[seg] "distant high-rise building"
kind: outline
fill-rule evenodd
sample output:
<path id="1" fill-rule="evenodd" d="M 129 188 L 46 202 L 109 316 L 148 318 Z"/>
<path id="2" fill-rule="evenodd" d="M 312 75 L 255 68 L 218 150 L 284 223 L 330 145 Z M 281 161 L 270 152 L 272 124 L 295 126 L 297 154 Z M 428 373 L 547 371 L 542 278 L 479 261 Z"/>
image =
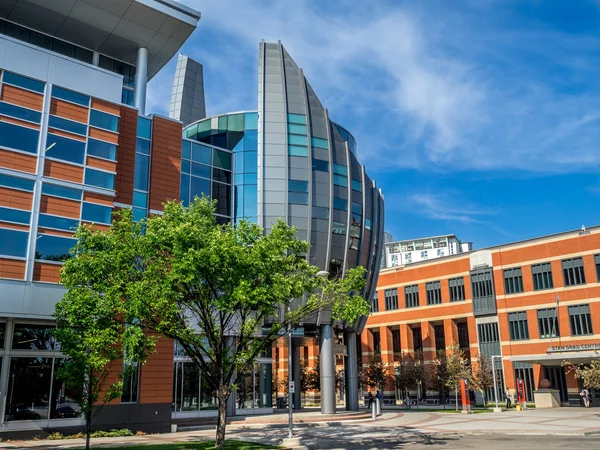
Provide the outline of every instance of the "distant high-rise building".
<path id="1" fill-rule="evenodd" d="M 391 242 L 386 241 L 384 245 L 384 254 L 382 258 L 382 267 L 393 267 L 412 263 L 472 251 L 472 242 L 461 242 L 454 234 Z"/>

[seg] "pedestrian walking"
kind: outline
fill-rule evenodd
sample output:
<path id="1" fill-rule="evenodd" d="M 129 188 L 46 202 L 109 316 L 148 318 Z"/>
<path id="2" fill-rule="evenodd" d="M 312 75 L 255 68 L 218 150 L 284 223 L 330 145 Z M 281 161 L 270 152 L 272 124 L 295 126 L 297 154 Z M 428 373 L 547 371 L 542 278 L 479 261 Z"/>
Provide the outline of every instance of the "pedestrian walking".
<path id="1" fill-rule="evenodd" d="M 590 404 L 590 394 L 588 390 L 584 387 L 580 393 L 581 398 L 582 397 L 584 403 L 584 407 L 589 408 Z"/>
<path id="2" fill-rule="evenodd" d="M 506 389 L 505 393 L 506 407 L 508 409 L 512 408 L 511 407 L 512 400 L 510 391 L 508 390 L 510 389 Z"/>
<path id="3" fill-rule="evenodd" d="M 374 397 L 372 393 L 370 391 L 368 394 L 368 408 L 371 409 L 374 402 Z"/>

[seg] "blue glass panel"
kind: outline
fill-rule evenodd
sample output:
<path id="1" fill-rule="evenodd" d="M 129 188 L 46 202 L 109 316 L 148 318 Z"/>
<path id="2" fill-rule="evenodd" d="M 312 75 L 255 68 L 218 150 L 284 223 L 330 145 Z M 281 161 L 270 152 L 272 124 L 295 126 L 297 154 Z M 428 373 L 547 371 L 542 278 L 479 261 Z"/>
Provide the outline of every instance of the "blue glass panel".
<path id="1" fill-rule="evenodd" d="M 133 219 L 135 222 L 139 222 L 147 217 L 147 211 L 146 209 L 138 208 L 132 208 L 133 215 Z"/>
<path id="2" fill-rule="evenodd" d="M 244 177 L 244 184 L 257 184 L 257 175 L 256 173 L 252 173 L 250 174 L 245 174 Z"/>
<path id="3" fill-rule="evenodd" d="M 288 148 L 288 155 L 290 156 L 294 156 L 307 157 L 308 155 L 308 150 L 306 146 L 289 145 Z"/>
<path id="4" fill-rule="evenodd" d="M 371 230 L 372 226 L 372 222 L 371 219 L 366 218 L 365 221 L 365 229 Z"/>
<path id="5" fill-rule="evenodd" d="M 192 143 L 192 161 L 203 163 L 211 166 L 212 160 L 212 148 L 196 143 Z"/>
<path id="6" fill-rule="evenodd" d="M 29 224 L 30 222 L 31 213 L 28 211 L 4 207 L 0 207 L 0 220 L 2 221 L 19 223 L 24 224 Z"/>
<path id="7" fill-rule="evenodd" d="M 293 134 L 297 134 L 306 136 L 307 132 L 307 127 L 304 125 L 292 124 L 288 124 L 288 132 Z"/>
<path id="8" fill-rule="evenodd" d="M 288 135 L 288 144 L 293 145 L 307 146 L 307 137 L 305 136 L 292 135 Z"/>
<path id="9" fill-rule="evenodd" d="M 188 161 L 191 157 L 191 142 L 186 140 L 183 140 L 182 143 L 182 158 L 184 159 L 188 159 Z"/>
<path id="10" fill-rule="evenodd" d="M 34 91 L 40 93 L 44 92 L 45 83 L 26 77 L 8 72 L 3 73 L 2 81 L 5 83 L 20 87 Z"/>
<path id="11" fill-rule="evenodd" d="M 39 131 L 29 128 L 19 126 L 4 122 L 0 122 L 0 146 L 6 147 L 31 153 L 37 153 L 39 133 Z"/>
<path id="12" fill-rule="evenodd" d="M 150 140 L 151 138 L 151 133 L 152 121 L 149 119 L 142 117 L 138 117 L 138 121 L 137 136 L 140 137 Z"/>
<path id="13" fill-rule="evenodd" d="M 295 114 L 288 113 L 288 121 L 289 123 L 300 124 L 306 124 L 306 117 L 305 115 Z"/>
<path id="14" fill-rule="evenodd" d="M 82 208 L 82 220 L 99 223 L 107 224 L 111 224 L 112 214 L 112 207 L 106 206 L 84 202 Z"/>
<path id="15" fill-rule="evenodd" d="M 233 149 L 233 152 L 236 153 L 243 152 L 245 148 L 245 137 L 242 137 L 235 145 Z"/>
<path id="16" fill-rule="evenodd" d="M 115 132 L 117 132 L 119 123 L 119 117 L 100 111 L 91 109 L 90 112 L 90 125 L 100 128 Z"/>
<path id="17" fill-rule="evenodd" d="M 235 174 L 234 177 L 234 184 L 237 185 L 242 185 L 244 184 L 245 176 L 242 172 L 241 174 Z"/>
<path id="18" fill-rule="evenodd" d="M 289 191 L 302 192 L 308 193 L 308 181 L 294 180 L 290 179 L 289 181 L 288 179 L 288 189 Z"/>
<path id="19" fill-rule="evenodd" d="M 325 139 L 318 138 L 314 137 L 311 138 L 312 146 L 317 147 L 323 149 L 328 149 L 328 141 Z"/>
<path id="20" fill-rule="evenodd" d="M 334 163 L 333 166 L 333 171 L 334 173 L 339 175 L 343 175 L 347 176 L 347 167 L 339 164 Z"/>
<path id="21" fill-rule="evenodd" d="M 187 175 L 181 175 L 180 178 L 180 199 L 185 207 L 189 206 L 189 195 L 190 177 Z"/>
<path id="22" fill-rule="evenodd" d="M 80 164 L 83 164 L 85 159 L 85 142 L 78 141 L 49 133 L 47 139 L 47 149 L 45 155 L 48 157 Z"/>
<path id="23" fill-rule="evenodd" d="M 27 253 L 27 249 L 29 232 L 0 228 L 0 255 L 19 257 L 25 257 Z"/>
<path id="24" fill-rule="evenodd" d="M 191 171 L 192 175 L 198 176 L 210 179 L 211 177 L 211 168 L 208 166 L 200 164 L 194 163 L 192 163 Z"/>
<path id="25" fill-rule="evenodd" d="M 81 200 L 82 192 L 81 190 L 60 186 L 44 183 L 42 186 L 42 194 L 60 197 L 77 200 Z"/>
<path id="26" fill-rule="evenodd" d="M 182 160 L 181 163 L 181 172 L 184 173 L 190 173 L 190 161 L 188 160 Z"/>
<path id="27" fill-rule="evenodd" d="M 347 177 L 345 176 L 333 174 L 333 179 L 334 185 L 346 187 L 348 186 L 347 181 Z"/>
<path id="28" fill-rule="evenodd" d="M 343 210 L 343 211 L 347 211 L 347 200 L 336 197 L 334 197 L 333 201 L 333 205 L 334 209 Z"/>
<path id="29" fill-rule="evenodd" d="M 244 186 L 244 212 L 245 216 L 257 216 L 257 186 Z"/>
<path id="30" fill-rule="evenodd" d="M 135 160 L 134 177 L 134 189 L 144 191 L 148 191 L 149 175 L 149 157 L 141 154 L 136 154 Z"/>
<path id="31" fill-rule="evenodd" d="M 79 220 L 55 216 L 47 214 L 40 213 L 39 218 L 39 227 L 46 228 L 51 228 L 69 231 L 73 230 L 77 228 L 79 224 Z"/>
<path id="32" fill-rule="evenodd" d="M 34 186 L 35 182 L 33 181 L 7 175 L 0 174 L 0 186 L 18 189 L 28 191 L 33 191 Z"/>
<path id="33" fill-rule="evenodd" d="M 95 186 L 108 189 L 114 189 L 114 182 L 115 176 L 112 174 L 88 168 L 85 168 L 85 178 L 84 183 L 87 185 Z"/>
<path id="34" fill-rule="evenodd" d="M 245 130 L 257 130 L 258 128 L 258 113 L 245 113 Z"/>
<path id="35" fill-rule="evenodd" d="M 144 208 L 147 208 L 147 202 L 148 194 L 143 193 L 135 191 L 134 190 L 133 197 L 133 203 L 132 201 L 133 206 Z"/>
<path id="36" fill-rule="evenodd" d="M 213 164 L 215 167 L 220 168 L 227 170 L 232 170 L 232 154 L 230 153 L 218 150 L 215 149 L 213 155 Z"/>
<path id="37" fill-rule="evenodd" d="M 204 195 L 210 196 L 211 192 L 210 190 L 211 184 L 209 180 L 201 179 L 202 178 L 191 177 L 190 201 L 192 201 L 195 196 L 201 197 Z"/>
<path id="38" fill-rule="evenodd" d="M 41 113 L 25 108 L 0 101 L 0 114 L 17 118 L 37 123 L 40 123 L 41 117 Z"/>
<path id="39" fill-rule="evenodd" d="M 114 161 L 116 160 L 117 146 L 114 144 L 89 138 L 88 139 L 88 144 L 87 151 L 88 155 L 96 156 L 102 158 Z"/>
<path id="40" fill-rule="evenodd" d="M 312 162 L 312 169 L 320 171 L 329 172 L 329 162 L 327 161 L 313 159 Z"/>
<path id="41" fill-rule="evenodd" d="M 362 214 L 362 206 L 361 204 L 356 202 L 352 202 L 351 205 L 351 210 L 353 214 L 363 215 Z"/>
<path id="42" fill-rule="evenodd" d="M 84 106 L 89 106 L 90 98 L 88 96 L 71 91 L 61 88 L 57 86 L 52 86 L 52 97 L 59 98 L 71 102 L 83 105 Z"/>
<path id="43" fill-rule="evenodd" d="M 75 239 L 55 236 L 39 234 L 36 243 L 36 251 L 35 258 L 37 259 L 55 261 L 64 261 L 70 257 L 69 250 L 74 247 L 77 241 Z"/>
<path id="44" fill-rule="evenodd" d="M 49 116 L 49 127 L 63 130 L 82 135 L 87 135 L 87 125 L 55 116 Z"/>
<path id="45" fill-rule="evenodd" d="M 358 191 L 358 192 L 362 192 L 362 185 L 361 181 L 356 180 L 352 179 L 352 189 Z"/>
<path id="46" fill-rule="evenodd" d="M 258 145 L 258 132 L 254 130 L 250 130 L 252 131 L 246 131 L 244 136 L 245 150 L 256 151 L 257 151 Z"/>
<path id="47" fill-rule="evenodd" d="M 239 174 L 243 173 L 245 171 L 244 160 L 245 154 L 246 153 L 242 152 L 241 153 L 237 153 L 234 159 L 235 162 L 234 167 L 234 173 Z"/>
<path id="48" fill-rule="evenodd" d="M 133 106 L 134 98 L 134 92 L 130 90 L 123 88 L 122 91 L 122 98 L 121 102 L 126 105 Z"/>
<path id="49" fill-rule="evenodd" d="M 288 191 L 288 203 L 293 204 L 298 204 L 307 205 L 308 203 L 308 195 L 307 193 L 295 192 L 290 191 L 289 193 Z"/>
<path id="50" fill-rule="evenodd" d="M 139 138 L 137 138 L 136 145 L 136 151 L 140 153 L 142 153 L 148 155 L 150 154 L 150 141 L 145 139 Z"/>
<path id="51" fill-rule="evenodd" d="M 246 151 L 244 155 L 244 171 L 247 173 L 256 173 L 258 165 L 257 152 Z"/>

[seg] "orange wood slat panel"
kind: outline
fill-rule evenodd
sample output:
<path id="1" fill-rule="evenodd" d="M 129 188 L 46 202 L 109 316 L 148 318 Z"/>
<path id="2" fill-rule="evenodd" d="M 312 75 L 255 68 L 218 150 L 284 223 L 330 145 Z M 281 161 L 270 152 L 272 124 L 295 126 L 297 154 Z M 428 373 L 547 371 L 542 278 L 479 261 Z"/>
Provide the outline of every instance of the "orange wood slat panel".
<path id="1" fill-rule="evenodd" d="M 109 229 L 110 227 L 109 225 L 99 224 L 94 223 L 85 221 L 81 222 L 86 225 L 90 225 L 94 227 L 93 228 L 97 230 L 101 230 L 105 231 Z"/>
<path id="2" fill-rule="evenodd" d="M 84 195 L 84 201 L 93 202 L 91 203 L 96 203 L 109 206 L 113 206 L 113 198 L 109 196 L 100 195 L 95 193 L 85 192 Z"/>
<path id="3" fill-rule="evenodd" d="M 29 225 L 17 224 L 0 222 L 0 228 L 6 228 L 18 230 L 29 231 Z"/>
<path id="4" fill-rule="evenodd" d="M 0 206 L 10 207 L 30 211 L 32 207 L 33 194 L 29 192 L 20 191 L 7 188 L 3 187 L 0 187 Z"/>
<path id="5" fill-rule="evenodd" d="M 39 233 L 41 233 L 51 235 L 64 237 L 68 237 L 69 238 L 73 236 L 73 233 L 69 231 L 65 231 L 50 229 L 48 229 L 41 227 L 37 229 Z"/>
<path id="6" fill-rule="evenodd" d="M 110 171 L 115 172 L 116 170 L 116 166 L 117 166 L 115 162 L 109 161 L 88 156 L 87 159 L 87 166 L 93 167 Z"/>
<path id="7" fill-rule="evenodd" d="M 137 110 L 122 105 L 121 110 L 121 117 L 119 123 L 119 135 L 117 159 L 118 159 L 117 172 L 115 179 L 116 202 L 130 205 L 132 203 L 134 176 L 134 169 L 136 145 L 137 126 L 138 114 Z"/>
<path id="8" fill-rule="evenodd" d="M 36 171 L 37 158 L 35 156 L 31 156 L 20 153 L 13 152 L 8 150 L 0 150 L 0 167 L 31 173 L 35 173 Z"/>
<path id="9" fill-rule="evenodd" d="M 33 280 L 36 281 L 51 282 L 56 283 L 60 282 L 60 270 L 62 266 L 60 265 L 44 263 L 39 262 L 35 262 L 34 265 Z"/>
<path id="10" fill-rule="evenodd" d="M 95 138 L 106 141 L 111 143 L 118 144 L 119 135 L 105 130 L 89 127 L 89 133 L 88 133 L 90 137 Z"/>
<path id="11" fill-rule="evenodd" d="M 121 110 L 120 105 L 110 103 L 94 98 L 92 98 L 91 108 L 116 115 L 120 115 Z"/>
<path id="12" fill-rule="evenodd" d="M 40 129 L 40 126 L 36 124 L 31 123 L 8 117 L 0 116 L 0 121 L 1 121 L 33 129 L 38 130 Z"/>
<path id="13" fill-rule="evenodd" d="M 85 142 L 87 137 L 75 134 L 74 134 L 60 130 L 49 128 L 48 130 L 49 132 L 59 136 L 66 137 L 75 140 Z"/>
<path id="14" fill-rule="evenodd" d="M 9 103 L 33 109 L 39 111 L 41 111 L 43 107 L 43 95 L 22 89 L 17 87 L 4 84 L 2 87 L 2 91 L 0 95 L 0 100 Z"/>
<path id="15" fill-rule="evenodd" d="M 50 160 L 46 160 L 44 168 L 44 175 L 50 177 L 78 183 L 83 183 L 83 175 L 84 171 L 82 167 L 74 166 L 72 165 Z"/>
<path id="16" fill-rule="evenodd" d="M 0 259 L 0 278 L 15 279 L 22 280 L 25 276 L 25 271 L 26 263 L 25 261 L 5 259 Z"/>
<path id="17" fill-rule="evenodd" d="M 150 209 L 162 210 L 162 204 L 174 199 L 179 200 L 181 157 L 182 133 L 182 124 L 178 122 L 155 116 L 153 120 L 152 143 L 152 154 L 150 196 L 149 205 Z"/>
<path id="18" fill-rule="evenodd" d="M 88 122 L 88 108 L 83 106 L 73 104 L 68 102 L 53 98 L 51 101 L 50 110 L 50 114 L 75 121 L 87 124 Z"/>
<path id="19" fill-rule="evenodd" d="M 141 368 L 140 385 L 140 403 L 170 403 L 172 399 L 173 367 L 173 341 L 169 339 L 159 338 L 156 348 L 156 352 L 148 358 L 147 363 Z"/>
<path id="20" fill-rule="evenodd" d="M 40 205 L 40 212 L 78 219 L 80 216 L 80 202 L 76 201 L 42 195 Z"/>

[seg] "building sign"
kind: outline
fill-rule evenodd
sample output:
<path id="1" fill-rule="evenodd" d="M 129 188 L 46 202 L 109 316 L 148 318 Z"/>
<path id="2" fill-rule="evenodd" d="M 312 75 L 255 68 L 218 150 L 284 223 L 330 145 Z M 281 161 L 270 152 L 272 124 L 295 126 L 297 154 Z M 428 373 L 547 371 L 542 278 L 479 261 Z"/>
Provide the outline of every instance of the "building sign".
<path id="1" fill-rule="evenodd" d="M 596 343 L 592 344 L 567 345 L 561 346 L 554 346 L 547 349 L 547 353 L 575 352 L 582 351 L 600 351 L 600 343 Z"/>

